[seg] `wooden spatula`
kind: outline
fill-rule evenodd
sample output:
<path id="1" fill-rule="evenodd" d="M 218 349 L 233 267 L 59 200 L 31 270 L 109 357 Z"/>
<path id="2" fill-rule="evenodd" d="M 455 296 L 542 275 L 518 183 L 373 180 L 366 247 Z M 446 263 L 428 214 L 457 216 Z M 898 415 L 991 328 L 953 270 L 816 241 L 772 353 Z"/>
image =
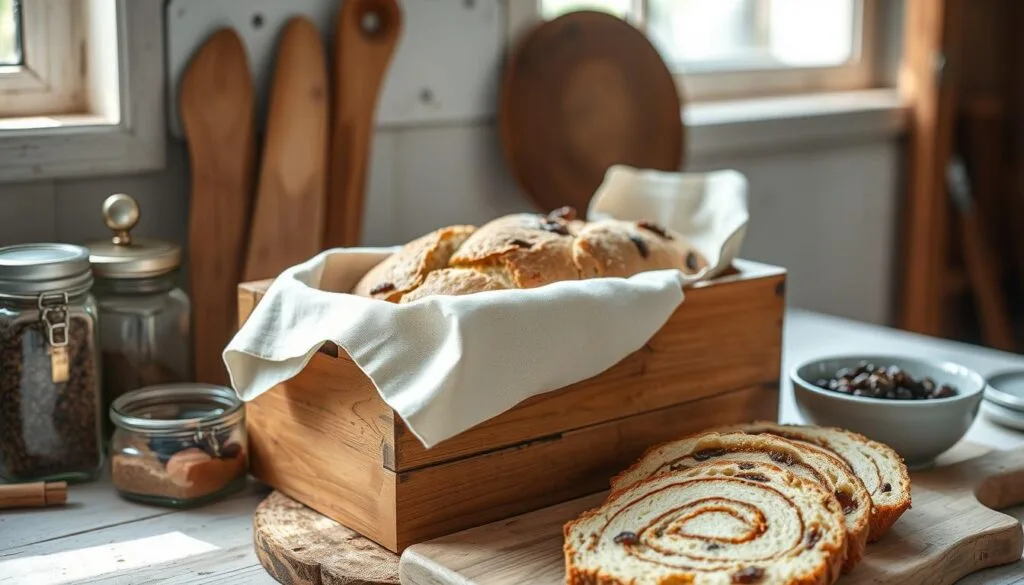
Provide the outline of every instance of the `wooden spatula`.
<path id="1" fill-rule="evenodd" d="M 383 79 L 402 29 L 402 14 L 396 0 L 346 0 L 340 8 L 335 34 L 333 85 L 334 115 L 331 151 L 331 170 L 326 241 L 327 248 L 356 246 L 360 241 L 367 169 L 374 125 L 375 109 Z"/>
<path id="2" fill-rule="evenodd" d="M 274 278 L 285 269 L 310 258 L 322 249 L 326 201 L 328 130 L 328 88 L 324 49 L 319 33 L 314 24 L 306 18 L 296 16 L 284 27 L 278 52 L 270 100 L 260 175 L 244 275 L 246 281 Z"/>
<path id="3" fill-rule="evenodd" d="M 194 351 L 197 382 L 227 384 L 229 380 L 220 355 L 236 329 L 236 288 L 241 279 L 249 226 L 255 152 L 253 83 L 244 47 L 237 33 L 229 29 L 221 29 L 214 33 L 197 52 L 183 75 L 180 96 L 180 112 L 188 145 L 192 177 L 189 234 L 189 258 L 194 324 Z"/>

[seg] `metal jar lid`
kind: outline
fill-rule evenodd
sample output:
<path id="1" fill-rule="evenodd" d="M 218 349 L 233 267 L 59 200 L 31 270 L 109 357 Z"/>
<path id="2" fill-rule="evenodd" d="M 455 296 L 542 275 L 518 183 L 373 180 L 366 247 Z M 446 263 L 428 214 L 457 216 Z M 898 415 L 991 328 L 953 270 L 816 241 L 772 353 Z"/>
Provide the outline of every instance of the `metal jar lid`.
<path id="1" fill-rule="evenodd" d="M 38 243 L 10 246 L 0 248 L 0 297 L 31 298 L 44 293 L 61 293 L 78 294 L 88 291 L 92 285 L 93 277 L 90 269 L 89 252 L 86 248 L 69 244 L 49 243 Z"/>
<path id="2" fill-rule="evenodd" d="M 227 387 L 197 383 L 181 383 L 151 386 L 127 392 L 115 399 L 111 405 L 109 414 L 113 423 L 120 428 L 147 433 L 175 433 L 181 431 L 192 431 L 238 423 L 245 417 L 241 401 L 233 390 Z"/>
<path id="3" fill-rule="evenodd" d="M 141 214 L 138 203 L 130 196 L 123 194 L 113 194 L 105 200 L 102 210 L 105 224 L 115 233 L 111 239 L 88 243 L 94 272 L 97 277 L 111 279 L 130 279 L 154 277 L 169 273 L 179 267 L 181 260 L 181 250 L 179 246 L 166 241 L 135 238 L 129 233 L 138 222 Z"/>
<path id="4" fill-rule="evenodd" d="M 996 374 L 988 378 L 988 385 L 984 394 L 985 399 L 999 405 L 1012 410 L 1024 412 L 1024 371 L 1008 371 Z"/>

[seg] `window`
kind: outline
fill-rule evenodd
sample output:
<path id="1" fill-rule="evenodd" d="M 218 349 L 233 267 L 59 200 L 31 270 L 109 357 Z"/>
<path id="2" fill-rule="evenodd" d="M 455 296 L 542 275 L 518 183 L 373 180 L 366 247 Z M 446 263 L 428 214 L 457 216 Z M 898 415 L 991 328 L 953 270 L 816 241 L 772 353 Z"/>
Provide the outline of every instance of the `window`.
<path id="1" fill-rule="evenodd" d="M 32 116 L 100 113 L 90 102 L 87 44 L 84 42 L 89 31 L 90 19 L 99 19 L 105 15 L 104 5 L 112 4 L 112 0 L 0 0 L 0 119 L 20 118 Z M 116 62 L 108 65 L 116 68 Z"/>
<path id="2" fill-rule="evenodd" d="M 163 165 L 165 149 L 162 42 L 162 0 L 0 0 L 0 181 L 77 176 L 155 169 Z"/>
<path id="3" fill-rule="evenodd" d="M 604 11 L 626 19 L 646 33 L 674 73 L 679 74 L 689 99 L 704 99 L 828 90 L 865 89 L 873 84 L 871 45 L 874 0 L 539 0 L 539 18 L 551 19 L 570 11 L 585 9 Z"/>

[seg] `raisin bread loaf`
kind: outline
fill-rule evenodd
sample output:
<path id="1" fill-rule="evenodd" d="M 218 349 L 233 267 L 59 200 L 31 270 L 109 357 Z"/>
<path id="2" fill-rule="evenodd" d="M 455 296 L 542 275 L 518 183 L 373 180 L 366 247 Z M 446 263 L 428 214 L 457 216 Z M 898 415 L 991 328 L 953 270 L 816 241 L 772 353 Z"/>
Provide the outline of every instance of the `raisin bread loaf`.
<path id="1" fill-rule="evenodd" d="M 762 435 L 704 433 L 654 447 L 632 466 L 612 479 L 612 490 L 619 491 L 656 474 L 687 469 L 706 461 L 737 461 L 741 469 L 757 463 L 774 464 L 820 486 L 835 496 L 844 514 L 847 542 L 847 551 L 843 566 L 844 571 L 850 570 L 862 559 L 869 532 L 872 503 L 868 492 L 862 483 L 844 463 L 828 450 L 806 443 L 793 442 L 777 437 Z"/>
<path id="2" fill-rule="evenodd" d="M 421 285 L 428 275 L 432 272 L 446 267 L 452 255 L 475 230 L 474 226 L 461 225 L 443 228 L 430 233 L 408 243 L 398 252 L 388 257 L 369 271 L 355 286 L 352 293 L 361 296 L 396 302 L 405 294 Z"/>
<path id="3" fill-rule="evenodd" d="M 836 499 L 818 485 L 772 464 L 735 461 L 709 461 L 686 470 L 655 475 L 614 493 L 598 508 L 587 512 L 564 526 L 564 555 L 568 585 L 754 584 L 832 584 L 838 577 L 846 546 L 843 516 Z"/>
<path id="4" fill-rule="evenodd" d="M 492 290 L 533 288 L 561 281 L 603 277 L 628 277 L 644 271 L 675 268 L 689 274 L 697 274 L 709 264 L 680 234 L 646 221 L 632 222 L 613 220 L 586 222 L 578 220 L 573 208 L 563 208 L 546 215 L 523 213 L 498 218 L 476 229 L 471 226 L 454 226 L 433 232 L 409 243 L 366 274 L 353 290 L 353 294 L 394 302 L 410 302 L 433 295 L 460 295 Z"/>
<path id="5" fill-rule="evenodd" d="M 880 539 L 896 521 L 911 505 L 910 479 L 908 471 L 901 457 L 888 446 L 847 430 L 835 428 L 797 425 L 782 425 L 771 422 L 755 422 L 746 424 L 713 429 L 718 432 L 744 432 L 750 434 L 770 434 L 791 440 L 814 444 L 834 452 L 862 481 L 872 499 L 872 511 L 869 543 Z"/>

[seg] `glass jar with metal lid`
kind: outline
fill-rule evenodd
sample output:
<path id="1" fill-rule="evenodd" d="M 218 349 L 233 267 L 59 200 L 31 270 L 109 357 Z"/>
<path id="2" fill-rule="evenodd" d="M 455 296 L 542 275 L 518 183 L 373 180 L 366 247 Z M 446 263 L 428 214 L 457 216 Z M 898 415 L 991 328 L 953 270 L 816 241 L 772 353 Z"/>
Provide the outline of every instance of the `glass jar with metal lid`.
<path id="1" fill-rule="evenodd" d="M 219 499 L 244 487 L 247 475 L 247 444 L 242 403 L 232 389 L 219 386 L 191 383 L 161 385 L 130 391 L 115 399 L 110 410 L 110 418 L 115 426 L 111 448 L 111 474 L 114 485 L 125 498 L 153 504 L 175 507 L 190 507 Z"/>
<path id="2" fill-rule="evenodd" d="M 109 240 L 89 243 L 93 272 L 96 278 L 94 290 L 99 310 L 99 336 L 104 374 L 103 386 L 104 412 L 117 397 L 130 390 L 146 386 L 192 380 L 190 337 L 190 302 L 186 293 L 178 286 L 177 279 L 181 258 L 180 246 L 167 242 L 137 238 L 130 233 L 140 219 L 140 208 L 134 199 L 124 194 L 114 194 L 105 200 L 102 210 L 105 223 L 114 233 Z M 104 436 L 109 438 L 114 429 L 106 420 Z"/>
<path id="3" fill-rule="evenodd" d="M 94 478 L 102 465 L 101 421 L 100 368 L 96 335 L 96 306 L 90 291 L 93 281 L 87 248 L 63 244 L 28 244 L 0 248 L 0 480 L 11 482 L 50 480 L 85 481 Z"/>

